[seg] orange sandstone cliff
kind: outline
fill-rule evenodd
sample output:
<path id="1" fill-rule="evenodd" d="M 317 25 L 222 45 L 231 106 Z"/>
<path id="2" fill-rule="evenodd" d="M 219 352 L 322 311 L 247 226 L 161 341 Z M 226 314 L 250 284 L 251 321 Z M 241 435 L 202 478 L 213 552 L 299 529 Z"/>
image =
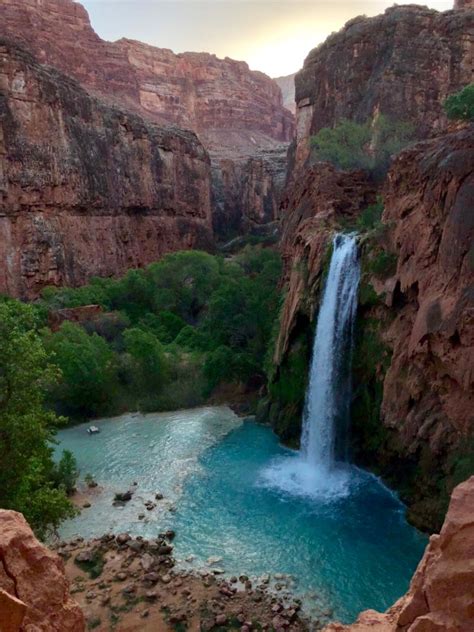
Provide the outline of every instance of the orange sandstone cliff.
<path id="1" fill-rule="evenodd" d="M 85 628 L 84 616 L 80 608 L 71 598 L 62 560 L 37 540 L 28 524 L 21 514 L 12 511 L 0 510 L 0 629 L 5 632 L 82 632 Z"/>

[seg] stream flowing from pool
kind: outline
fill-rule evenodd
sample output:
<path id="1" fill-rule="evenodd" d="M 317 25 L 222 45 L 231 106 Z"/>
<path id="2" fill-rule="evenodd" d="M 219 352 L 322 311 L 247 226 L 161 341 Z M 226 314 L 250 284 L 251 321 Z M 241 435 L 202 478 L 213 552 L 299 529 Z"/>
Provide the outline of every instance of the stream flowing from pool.
<path id="1" fill-rule="evenodd" d="M 229 575 L 244 573 L 250 576 L 284 574 L 293 576 L 293 591 L 301 597 L 309 610 L 332 613 L 335 618 L 350 622 L 363 608 L 385 609 L 406 591 L 411 576 L 422 554 L 427 539 L 406 523 L 403 505 L 375 477 L 354 468 L 350 495 L 327 498 L 300 494 L 274 486 L 267 478 L 268 465 L 274 461 L 299 459 L 299 454 L 281 446 L 270 429 L 250 421 L 242 422 L 227 406 L 146 415 L 128 414 L 117 418 L 94 421 L 102 432 L 89 436 L 84 424 L 59 431 L 59 450 L 70 449 L 77 458 L 82 477 L 90 472 L 103 489 L 91 498 L 92 506 L 61 527 L 62 538 L 99 536 L 106 532 L 125 532 L 152 538 L 166 528 L 176 529 L 175 555 L 183 566 L 203 567 L 210 556 L 223 557 L 219 564 Z M 123 507 L 112 507 L 114 492 L 126 490 L 135 480 L 138 484 L 132 500 Z M 153 499 L 157 490 L 166 496 L 151 513 L 145 510 L 144 501 Z M 137 517 L 142 513 L 146 514 L 144 521 Z"/>

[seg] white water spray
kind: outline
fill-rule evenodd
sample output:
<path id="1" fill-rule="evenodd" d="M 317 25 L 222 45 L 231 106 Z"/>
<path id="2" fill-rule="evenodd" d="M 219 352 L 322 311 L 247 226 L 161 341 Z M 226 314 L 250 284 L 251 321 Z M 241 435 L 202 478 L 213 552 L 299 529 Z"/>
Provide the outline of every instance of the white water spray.
<path id="1" fill-rule="evenodd" d="M 351 387 L 351 362 L 353 330 L 357 307 L 357 297 L 360 273 L 355 236 L 338 234 L 334 237 L 332 257 L 319 313 L 311 363 L 309 384 L 306 398 L 301 445 L 302 456 L 308 464 L 327 471 L 333 469 L 337 461 L 347 461 L 347 443 L 350 409 Z"/>

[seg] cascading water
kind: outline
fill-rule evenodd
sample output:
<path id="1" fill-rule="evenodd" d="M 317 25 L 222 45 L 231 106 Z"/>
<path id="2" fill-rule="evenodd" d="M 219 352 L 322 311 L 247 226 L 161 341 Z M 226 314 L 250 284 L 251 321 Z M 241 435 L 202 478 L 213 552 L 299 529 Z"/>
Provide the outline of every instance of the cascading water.
<path id="1" fill-rule="evenodd" d="M 350 410 L 351 384 L 351 359 L 353 328 L 357 307 L 357 299 L 360 271 L 355 236 L 338 234 L 333 239 L 333 252 L 320 309 L 315 337 L 303 423 L 301 446 L 301 453 L 307 463 L 320 469 L 329 471 L 334 468 L 336 461 L 347 461 L 347 440 Z"/>
<path id="2" fill-rule="evenodd" d="M 354 468 L 346 464 L 351 393 L 351 357 L 354 322 L 357 308 L 357 297 L 360 275 L 356 238 L 354 235 L 337 234 L 333 240 L 333 252 L 320 308 L 313 349 L 308 390 L 306 396 L 300 452 L 297 456 L 272 463 L 263 473 L 264 483 L 291 493 L 330 499 L 345 496 L 349 493 Z"/>

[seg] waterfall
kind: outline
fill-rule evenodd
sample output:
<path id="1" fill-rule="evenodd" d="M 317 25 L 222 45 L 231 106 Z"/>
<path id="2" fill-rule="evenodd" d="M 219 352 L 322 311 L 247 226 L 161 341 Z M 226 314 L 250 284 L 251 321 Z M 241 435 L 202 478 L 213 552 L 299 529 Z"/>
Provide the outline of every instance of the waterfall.
<path id="1" fill-rule="evenodd" d="M 272 462 L 262 473 L 262 484 L 296 495 L 301 495 L 325 502 L 347 497 L 351 492 L 353 480 L 360 480 L 354 473 L 355 469 L 347 464 L 348 440 L 351 393 L 351 359 L 353 331 L 357 307 L 357 297 L 360 273 L 356 240 L 354 235 L 337 234 L 333 240 L 333 252 L 321 302 L 314 342 L 304 413 L 300 453 L 285 456 Z"/>
<path id="2" fill-rule="evenodd" d="M 321 470 L 329 472 L 338 461 L 347 461 L 347 445 L 351 392 L 351 358 L 353 330 L 357 307 L 357 297 L 360 274 L 356 238 L 352 235 L 337 234 L 333 240 L 333 253 L 321 303 L 314 342 L 309 381 L 304 414 L 301 447 L 301 455 L 308 464 Z"/>

